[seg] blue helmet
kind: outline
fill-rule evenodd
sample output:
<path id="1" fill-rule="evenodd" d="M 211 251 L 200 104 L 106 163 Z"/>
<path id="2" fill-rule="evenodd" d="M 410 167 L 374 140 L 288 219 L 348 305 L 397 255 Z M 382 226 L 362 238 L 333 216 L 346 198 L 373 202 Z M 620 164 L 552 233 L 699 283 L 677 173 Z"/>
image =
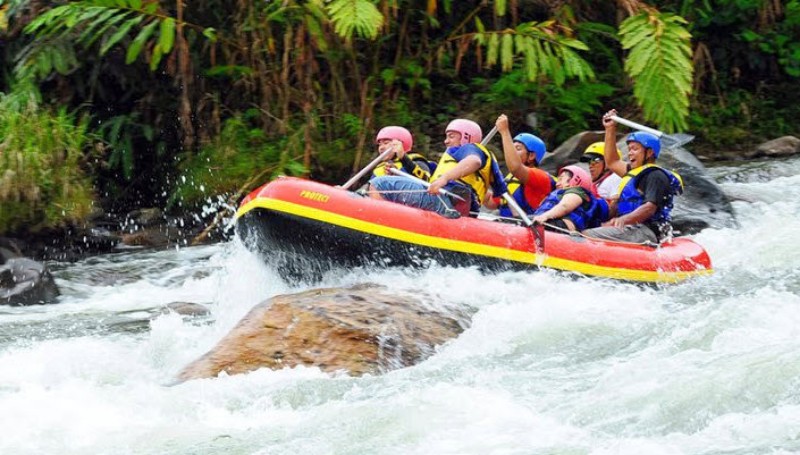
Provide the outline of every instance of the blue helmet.
<path id="1" fill-rule="evenodd" d="M 546 145 L 540 138 L 532 134 L 526 133 L 521 133 L 513 138 L 513 142 L 519 142 L 523 144 L 529 153 L 535 153 L 537 166 L 539 165 L 546 152 Z"/>
<path id="2" fill-rule="evenodd" d="M 660 139 L 655 135 L 650 133 L 638 131 L 628 135 L 626 139 L 626 143 L 633 142 L 637 142 L 641 144 L 645 149 L 649 148 L 653 150 L 655 159 L 657 159 L 660 153 L 661 148 Z"/>

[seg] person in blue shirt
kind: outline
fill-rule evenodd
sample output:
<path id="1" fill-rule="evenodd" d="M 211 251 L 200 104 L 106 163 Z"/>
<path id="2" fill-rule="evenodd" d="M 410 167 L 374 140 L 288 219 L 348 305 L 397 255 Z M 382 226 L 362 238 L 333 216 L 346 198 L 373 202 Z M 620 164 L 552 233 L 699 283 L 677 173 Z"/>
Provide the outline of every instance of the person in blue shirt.
<path id="1" fill-rule="evenodd" d="M 480 142 L 482 138 L 481 128 L 476 122 L 466 119 L 455 119 L 446 127 L 444 144 L 447 148 L 440 159 L 427 187 L 421 183 L 401 176 L 384 176 L 373 178 L 370 182 L 375 193 L 371 193 L 371 197 L 392 201 L 451 216 L 456 209 L 458 200 L 440 193 L 442 189 L 459 196 L 467 202 L 467 208 L 456 210 L 463 215 L 469 212 L 477 213 L 490 187 L 499 195 L 507 191 L 497 164 L 492 154 Z"/>
<path id="2" fill-rule="evenodd" d="M 648 243 L 655 244 L 672 238 L 671 212 L 674 196 L 681 194 L 683 190 L 683 184 L 679 175 L 656 165 L 661 149 L 660 139 L 653 134 L 639 131 L 629 134 L 626 138 L 628 149 L 628 163 L 622 161 L 616 151 L 616 122 L 611 118 L 617 114 L 613 109 L 603 116 L 603 125 L 605 130 L 604 157 L 606 166 L 622 178 L 620 185 L 619 197 L 610 207 L 611 218 L 600 227 L 583 231 L 584 236 L 635 243 Z"/>

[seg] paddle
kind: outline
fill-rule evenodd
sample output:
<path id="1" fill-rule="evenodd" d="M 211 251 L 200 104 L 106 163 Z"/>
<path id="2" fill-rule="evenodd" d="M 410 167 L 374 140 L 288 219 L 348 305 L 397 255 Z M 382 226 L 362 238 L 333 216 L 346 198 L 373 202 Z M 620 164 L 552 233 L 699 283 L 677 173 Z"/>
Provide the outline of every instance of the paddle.
<path id="1" fill-rule="evenodd" d="M 431 183 L 404 172 L 399 169 L 395 168 L 388 168 L 387 170 L 390 174 L 407 178 L 421 184 L 426 188 L 430 187 Z M 456 194 L 444 189 L 440 189 L 440 192 L 446 195 L 457 199 L 463 202 L 466 202 L 466 200 L 460 196 Z"/>
<path id="2" fill-rule="evenodd" d="M 543 226 L 534 223 L 527 215 L 510 193 L 507 191 L 501 195 L 508 204 L 520 217 L 526 226 L 526 227 L 530 228 L 534 235 L 534 239 L 537 252 L 542 252 L 544 249 L 544 237 Z"/>
<path id="3" fill-rule="evenodd" d="M 380 163 L 386 160 L 390 156 L 395 152 L 391 149 L 393 148 L 389 148 L 372 161 L 368 165 L 355 175 L 343 185 L 340 187 L 346 190 L 348 189 L 362 178 L 366 173 L 370 172 Z"/>
<path id="4" fill-rule="evenodd" d="M 430 183 L 424 180 L 403 172 L 398 169 L 394 169 L 390 168 L 388 171 L 393 175 L 398 176 L 405 177 L 418 183 L 422 184 L 426 188 L 430 187 Z M 498 130 L 497 126 L 494 126 L 481 141 L 481 145 L 486 145 L 490 139 L 491 140 Z M 448 196 L 453 197 L 463 202 L 466 202 L 466 200 L 460 196 L 453 193 L 443 189 L 439 191 Z"/>
<path id="5" fill-rule="evenodd" d="M 668 135 L 661 131 L 648 127 L 618 116 L 611 116 L 610 118 L 618 123 L 620 123 L 629 127 L 655 135 L 660 139 L 665 147 L 669 149 L 675 148 L 687 144 L 696 138 L 692 135 L 684 134 Z"/>
<path id="6" fill-rule="evenodd" d="M 544 248 L 544 237 L 543 226 L 534 224 L 510 193 L 506 190 L 502 195 L 510 207 L 519 214 L 519 215 L 526 227 L 529 227 L 534 234 L 535 245 L 537 252 L 542 252 Z M 486 145 L 498 131 L 496 124 L 481 142 L 481 145 Z M 496 174 L 496 178 L 502 178 L 502 173 L 499 172 L 499 167 L 497 167 L 497 159 L 493 155 L 493 164 L 496 168 L 492 170 Z"/>

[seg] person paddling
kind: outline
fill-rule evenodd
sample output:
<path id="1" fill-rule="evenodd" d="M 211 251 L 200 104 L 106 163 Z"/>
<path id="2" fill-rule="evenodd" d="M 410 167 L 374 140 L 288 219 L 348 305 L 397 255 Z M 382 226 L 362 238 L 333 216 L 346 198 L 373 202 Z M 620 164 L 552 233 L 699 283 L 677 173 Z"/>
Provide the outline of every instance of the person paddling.
<path id="1" fill-rule="evenodd" d="M 429 162 L 423 155 L 411 151 L 413 147 L 413 137 L 409 130 L 403 127 L 397 126 L 388 126 L 381 129 L 376 136 L 375 142 L 377 145 L 378 155 L 382 154 L 389 148 L 393 149 L 394 155 L 389 157 L 383 166 L 377 166 L 373 172 L 373 176 L 380 176 L 387 175 L 386 166 L 394 167 L 421 179 L 428 180 L 431 174 Z"/>
<path id="2" fill-rule="evenodd" d="M 444 144 L 447 148 L 440 159 L 427 187 L 421 183 L 399 176 L 383 176 L 372 179 L 371 184 L 375 191 L 371 196 L 451 216 L 454 211 L 455 200 L 448 196 L 439 193 L 442 189 L 462 197 L 469 203 L 469 211 L 476 213 L 485 199 L 489 188 L 497 190 L 499 194 L 505 193 L 506 189 L 501 175 L 497 175 L 497 166 L 492 155 L 480 142 L 482 138 L 482 130 L 476 122 L 466 119 L 455 119 L 446 126 Z"/>
<path id="3" fill-rule="evenodd" d="M 605 114 L 602 121 L 605 129 L 604 156 L 606 166 L 622 178 L 619 188 L 619 199 L 611 205 L 610 211 L 612 218 L 600 227 L 583 231 L 584 236 L 602 239 L 615 240 L 637 243 L 657 243 L 670 239 L 672 235 L 671 214 L 674 196 L 681 194 L 683 190 L 683 185 L 680 175 L 655 165 L 661 151 L 661 142 L 655 134 L 639 131 L 631 133 L 626 137 L 629 164 L 622 161 L 616 151 L 616 122 L 613 118 L 618 113 L 612 109 Z"/>
<path id="4" fill-rule="evenodd" d="M 519 206 L 528 214 L 532 214 L 546 196 L 556 188 L 556 180 L 548 173 L 538 167 L 546 152 L 545 143 L 538 137 L 529 133 L 520 133 L 512 138 L 509 127 L 508 119 L 505 114 L 501 114 L 497 119 L 495 124 L 502 138 L 504 157 L 509 173 L 505 178 L 508 190 Z M 498 194 L 483 204 L 490 209 L 498 208 L 500 216 L 509 217 L 518 216 Z"/>

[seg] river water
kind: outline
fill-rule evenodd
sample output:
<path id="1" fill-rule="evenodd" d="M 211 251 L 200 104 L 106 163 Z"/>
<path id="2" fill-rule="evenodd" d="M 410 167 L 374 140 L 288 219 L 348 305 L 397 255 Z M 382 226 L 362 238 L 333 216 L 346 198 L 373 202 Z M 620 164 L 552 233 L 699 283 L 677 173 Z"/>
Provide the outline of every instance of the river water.
<path id="1" fill-rule="evenodd" d="M 0 454 L 651 454 L 800 454 L 800 241 L 800 159 L 715 167 L 709 170 L 729 195 L 734 195 L 739 228 L 707 229 L 693 237 L 710 252 L 716 272 L 713 276 L 659 289 L 588 279 L 573 279 L 549 272 L 484 275 L 475 270 L 432 269 L 422 272 L 356 270 L 327 276 L 322 287 L 377 281 L 397 290 L 427 289 L 444 305 L 472 305 L 476 310 L 471 327 L 421 364 L 379 376 L 357 378 L 327 374 L 313 368 L 296 368 L 172 384 L 178 370 L 213 347 L 252 306 L 274 295 L 306 289 L 305 284 L 288 284 L 236 242 L 158 252 L 129 250 L 68 264 L 50 264 L 64 296 L 56 306 L 0 307 Z M 205 304 L 212 314 L 188 319 L 172 313 L 153 316 L 153 308 L 180 301 Z"/>

